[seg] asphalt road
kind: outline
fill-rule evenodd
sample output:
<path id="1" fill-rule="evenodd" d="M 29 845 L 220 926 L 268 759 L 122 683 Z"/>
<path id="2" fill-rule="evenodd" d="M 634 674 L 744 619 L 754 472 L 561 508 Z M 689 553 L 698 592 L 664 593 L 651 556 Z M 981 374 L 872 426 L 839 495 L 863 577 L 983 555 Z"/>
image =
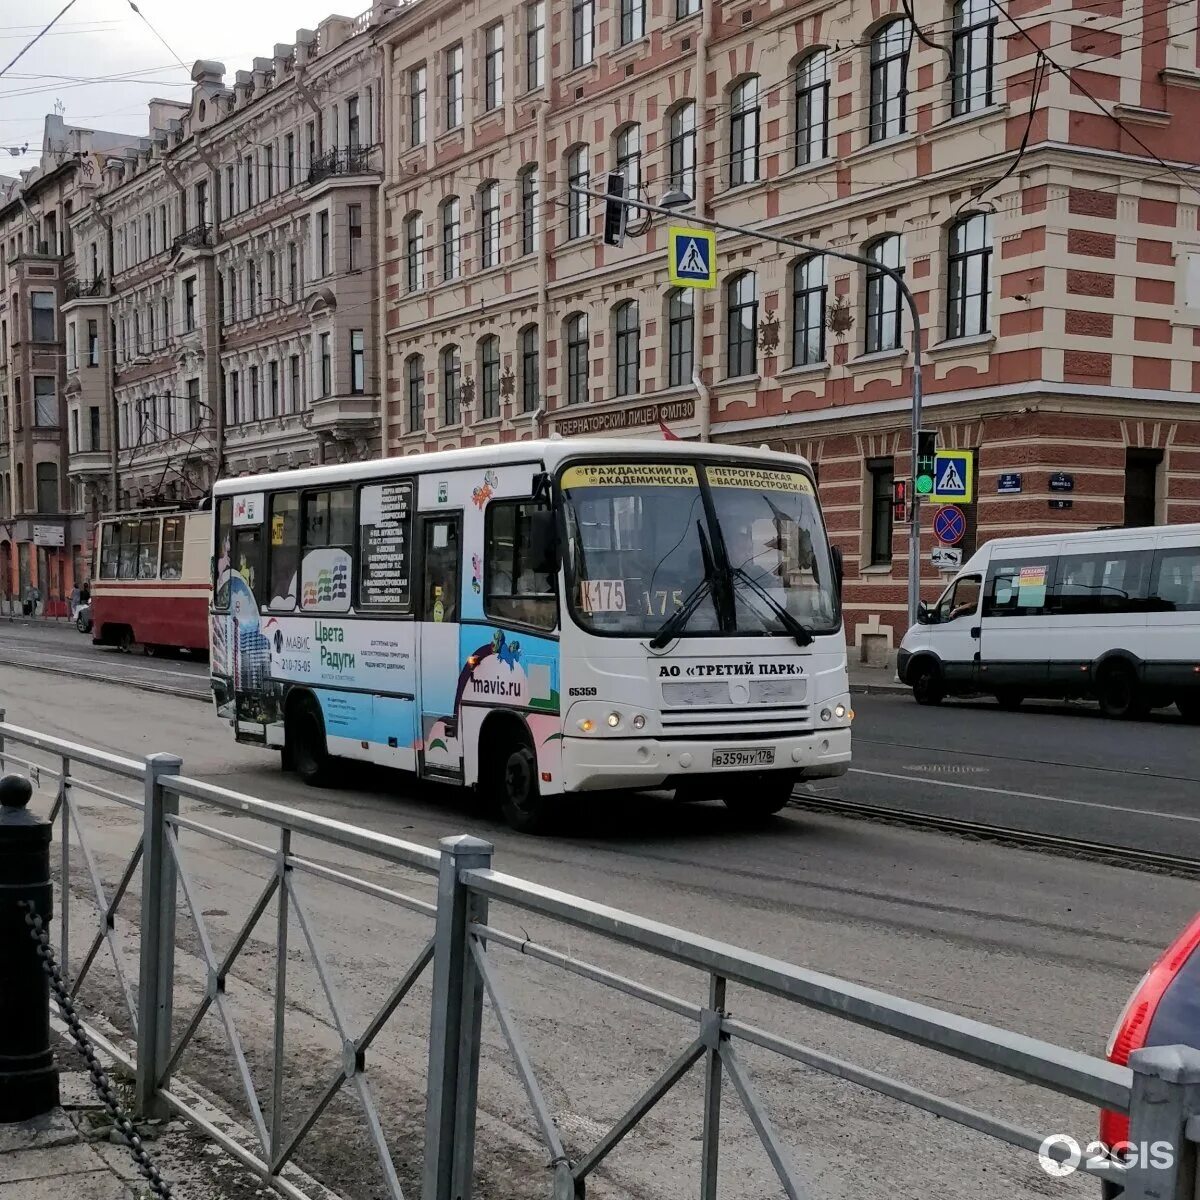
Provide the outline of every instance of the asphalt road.
<path id="1" fill-rule="evenodd" d="M 389 773 L 348 770 L 339 790 L 309 791 L 279 771 L 277 755 L 238 746 L 210 710 L 190 700 L 11 666 L 0 666 L 0 701 L 12 721 L 136 755 L 167 749 L 183 755 L 186 770 L 229 786 L 429 845 L 449 833 L 473 832 L 495 843 L 497 868 L 820 970 L 1089 1052 L 1100 1052 L 1117 1013 L 1148 963 L 1196 911 L 1196 883 L 892 827 L 790 811 L 761 829 L 739 826 L 718 805 L 680 806 L 645 796 L 579 811 L 558 836 L 535 840 L 516 836 L 451 791 L 413 787 Z M 1127 728 L 1069 712 L 1008 714 L 980 705 L 921 711 L 904 696 L 858 697 L 856 771 L 836 790 L 875 802 L 945 803 L 958 815 L 1000 804 L 1065 823 L 1094 813 L 1060 801 L 1117 797 L 1138 812 L 1121 816 L 1172 849 L 1184 843 L 1184 790 L 1196 773 L 1195 733 L 1166 724 Z M 750 1069 L 812 1195 L 873 1200 L 913 1194 L 939 1198 L 1093 1196 L 1095 1187 L 1083 1179 L 1050 1180 L 1025 1156 L 847 1085 L 748 1050 Z M 511 954 L 497 959 L 536 1071 L 571 1151 L 585 1149 L 693 1036 L 681 1021 Z M 822 1016 L 735 990 L 735 1015 L 1034 1129 L 1092 1137 L 1095 1117 L 1085 1107 Z M 331 885 L 305 883 L 306 901 L 329 956 L 351 1024 L 363 1028 L 429 932 L 422 920 Z M 653 1114 L 589 1186 L 589 1195 L 681 1200 L 695 1194 L 701 1104 L 698 1073 Z M 479 1191 L 495 1200 L 546 1194 L 545 1160 L 499 1030 L 485 1019 Z M 421 986 L 390 1022 L 370 1065 L 406 1186 L 419 1153 L 425 1046 Z M 237 849 L 187 835 L 186 858 L 217 952 L 228 946 L 262 886 L 262 865 Z M 289 1114 L 327 1078 L 338 1053 L 326 1005 L 293 933 L 296 963 L 289 989 Z M 704 983 L 689 972 L 515 912 L 498 911 L 494 922 L 677 994 L 703 999 Z M 257 1079 L 267 1070 L 274 917 L 259 925 L 231 976 L 227 995 Z M 374 1197 L 371 1156 L 349 1108 L 334 1104 L 301 1158 L 355 1197 Z M 782 1194 L 730 1092 L 723 1127 L 723 1197 L 760 1200 Z M 100 871 L 111 887 L 138 835 L 135 814 L 98 800 L 80 806 Z M 212 1015 L 203 1041 L 182 1067 L 236 1107 L 240 1093 Z M 204 987 L 195 937 L 181 911 L 177 1013 L 189 1014 Z M 87 984 L 120 1024 L 120 1000 L 108 974 Z M 432 883 L 374 870 L 371 878 L 427 897 Z M 266 837 L 250 821 L 193 814 L 245 837 Z M 347 856 L 312 846 L 310 854 L 363 870 Z M 930 787 L 928 777 L 1003 793 Z M 88 880 L 79 870 L 71 876 L 78 911 Z M 920 768 L 982 765 L 986 774 Z M 0 629 L 0 659 L 13 653 Z"/>

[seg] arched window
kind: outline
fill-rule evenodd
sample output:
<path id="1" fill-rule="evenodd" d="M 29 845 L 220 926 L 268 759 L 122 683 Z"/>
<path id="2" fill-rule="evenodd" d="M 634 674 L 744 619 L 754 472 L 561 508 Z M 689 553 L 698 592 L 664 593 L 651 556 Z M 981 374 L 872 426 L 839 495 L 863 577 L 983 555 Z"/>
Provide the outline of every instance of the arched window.
<path id="1" fill-rule="evenodd" d="M 460 271 L 461 241 L 460 206 L 457 196 L 444 201 L 441 207 L 443 278 L 448 281 L 458 278 Z"/>
<path id="2" fill-rule="evenodd" d="M 976 335 L 987 332 L 990 327 L 990 291 L 991 221 L 987 214 L 974 212 L 950 226 L 948 244 L 947 317 L 946 337 L 951 339 Z"/>
<path id="3" fill-rule="evenodd" d="M 423 235 L 423 226 L 421 213 L 414 213 L 406 217 L 404 225 L 404 243 L 406 283 L 408 292 L 415 292 L 424 288 Z"/>
<path id="4" fill-rule="evenodd" d="M 901 335 L 901 294 L 896 279 L 880 268 L 887 267 L 902 270 L 901 241 L 899 235 L 887 235 L 869 243 L 864 255 L 873 263 L 866 271 L 866 299 L 865 352 L 871 353 L 899 348 Z"/>
<path id="5" fill-rule="evenodd" d="M 497 266 L 500 262 L 500 195 L 498 182 L 489 181 L 480 188 L 479 195 L 480 227 L 480 266 L 485 269 Z"/>
<path id="6" fill-rule="evenodd" d="M 638 303 L 631 299 L 618 304 L 614 312 L 614 329 L 616 348 L 615 371 L 615 391 L 618 396 L 636 395 L 640 389 L 640 316 Z"/>
<path id="7" fill-rule="evenodd" d="M 759 128 L 760 115 L 758 77 L 752 76 L 739 83 L 731 92 L 730 117 L 730 156 L 729 185 L 734 187 L 757 180 L 759 167 L 758 159 L 760 135 Z"/>
<path id="8" fill-rule="evenodd" d="M 589 197 L 570 190 L 568 197 L 568 240 L 589 236 L 590 228 L 590 204 Z M 566 161 L 568 184 L 571 188 L 588 189 L 590 185 L 588 151 L 587 146 L 577 146 L 568 153 Z"/>
<path id="9" fill-rule="evenodd" d="M 907 125 L 907 69 L 912 37 L 911 27 L 907 19 L 899 18 L 881 27 L 871 38 L 870 53 L 870 142 L 879 141 L 905 132 Z"/>
<path id="10" fill-rule="evenodd" d="M 425 396 L 424 391 L 424 366 L 423 357 L 419 354 L 411 354 L 406 361 L 406 380 L 407 424 L 408 432 L 414 433 L 424 429 Z"/>
<path id="11" fill-rule="evenodd" d="M 461 418 L 461 359 L 459 347 L 451 345 L 442 349 L 440 356 L 442 400 L 442 425 L 449 426 L 457 424 Z"/>
<path id="12" fill-rule="evenodd" d="M 479 346 L 479 374 L 481 393 L 481 419 L 497 418 L 500 414 L 500 345 L 498 336 L 491 335 L 482 339 Z"/>
<path id="13" fill-rule="evenodd" d="M 538 196 L 539 190 L 537 164 L 530 164 L 520 171 L 522 255 L 529 255 L 537 251 L 540 223 L 538 216 Z"/>
<path id="14" fill-rule="evenodd" d="M 637 196 L 641 182 L 641 144 L 640 127 L 637 123 L 626 126 L 618 135 L 616 141 L 616 170 L 623 175 L 626 196 Z"/>
<path id="15" fill-rule="evenodd" d="M 696 110 L 694 102 L 689 100 L 679 105 L 670 115 L 668 144 L 669 154 L 669 188 L 674 191 L 681 191 L 691 198 L 696 196 Z"/>
<path id="16" fill-rule="evenodd" d="M 726 286 L 727 316 L 727 377 L 732 378 L 754 374 L 757 369 L 757 344 L 758 302 L 756 277 L 753 272 L 744 272 L 730 279 Z"/>
<path id="17" fill-rule="evenodd" d="M 797 64 L 795 75 L 795 100 L 796 166 L 802 166 L 828 157 L 829 107 L 830 82 L 828 50 L 820 49 L 809 54 Z"/>
<path id="18" fill-rule="evenodd" d="M 953 11 L 952 74 L 953 83 L 952 115 L 958 116 L 989 106 L 993 100 L 994 39 L 997 16 L 993 0 L 955 0 Z"/>
<path id="19" fill-rule="evenodd" d="M 692 289 L 678 288 L 669 292 L 667 300 L 668 349 L 668 386 L 677 387 L 690 383 L 693 374 L 694 316 Z"/>
<path id="20" fill-rule="evenodd" d="M 588 396 L 589 357 L 588 323 L 586 314 L 574 313 L 568 319 L 565 326 L 565 334 L 567 365 L 567 404 L 586 403 Z"/>
<path id="21" fill-rule="evenodd" d="M 797 262 L 793 268 L 793 366 L 805 366 L 823 362 L 825 358 L 825 322 L 827 302 L 826 263 L 824 255 L 812 255 Z"/>
<path id="22" fill-rule="evenodd" d="M 521 358 L 521 383 L 522 411 L 526 413 L 536 411 L 539 401 L 540 349 L 538 327 L 530 324 L 522 330 L 520 336 Z"/>

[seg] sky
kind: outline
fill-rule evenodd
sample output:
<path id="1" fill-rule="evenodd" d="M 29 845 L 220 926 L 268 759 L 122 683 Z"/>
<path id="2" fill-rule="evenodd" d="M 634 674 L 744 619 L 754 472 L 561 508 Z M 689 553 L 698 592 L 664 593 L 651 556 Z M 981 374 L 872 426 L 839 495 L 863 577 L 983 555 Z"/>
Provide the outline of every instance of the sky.
<path id="1" fill-rule="evenodd" d="M 291 43 L 298 28 L 314 28 L 334 11 L 353 17 L 370 7 L 370 0 L 353 0 L 339 7 L 334 0 L 136 0 L 138 8 L 162 41 L 131 8 L 130 0 L 76 0 L 47 34 L 0 77 L 0 175 L 14 176 L 39 162 L 44 115 L 62 103 L 66 123 L 141 135 L 147 134 L 147 104 L 152 97 L 186 100 L 190 95 L 190 66 L 199 58 L 224 62 L 229 83 L 238 69 L 250 69 L 253 57 L 270 57 L 276 42 Z M 0 70 L 62 9 L 67 0 L 15 0 L 0 4 Z"/>

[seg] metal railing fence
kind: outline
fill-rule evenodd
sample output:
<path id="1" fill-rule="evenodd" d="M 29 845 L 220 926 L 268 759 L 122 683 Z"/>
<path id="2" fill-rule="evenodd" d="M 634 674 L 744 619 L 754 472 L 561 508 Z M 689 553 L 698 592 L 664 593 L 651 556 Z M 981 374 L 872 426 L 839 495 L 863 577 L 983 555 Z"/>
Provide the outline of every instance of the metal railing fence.
<path id="1" fill-rule="evenodd" d="M 723 1104 L 730 1092 L 747 1115 L 784 1193 L 793 1200 L 805 1194 L 802 1180 L 740 1049 L 748 1045 L 919 1109 L 1026 1152 L 1038 1153 L 1044 1139 L 1036 1132 L 728 1015 L 725 996 L 729 984 L 852 1023 L 1095 1106 L 1129 1114 L 1133 1145 L 1169 1144 L 1171 1164 L 1142 1155 L 1119 1173 L 1125 1200 L 1196 1200 L 1200 1115 L 1200 1051 L 1180 1046 L 1136 1051 L 1126 1067 L 820 973 L 493 870 L 491 844 L 470 836 L 444 839 L 435 850 L 183 776 L 179 758 L 158 754 L 139 761 L 7 724 L 0 710 L 0 767 L 25 769 L 55 795 L 50 810 L 61 844 L 60 960 L 74 997 L 107 948 L 135 1036 L 136 1054 L 108 1045 L 135 1075 L 138 1112 L 144 1117 L 178 1113 L 290 1200 L 308 1200 L 286 1172 L 318 1120 L 343 1088 L 355 1096 L 391 1200 L 404 1200 L 367 1064 L 367 1052 L 422 975 L 430 971 L 428 1047 L 421 1200 L 469 1200 L 473 1188 L 483 1008 L 490 1005 L 549 1159 L 553 1200 L 581 1198 L 590 1177 L 634 1128 L 697 1066 L 704 1081 L 698 1198 L 717 1200 Z M 497 950 L 513 951 L 692 1022 L 695 1030 L 643 1094 L 588 1148 L 573 1153 L 565 1144 L 508 994 Z M 304 878 L 348 889 L 433 921 L 431 936 L 403 955 L 386 999 L 368 1022 L 355 1029 L 315 928 Z M 293 919 L 313 965 L 342 1050 L 316 1100 L 297 1120 L 284 1111 L 283 1073 L 287 1034 L 289 930 Z M 708 980 L 706 1000 L 700 1004 L 495 926 L 488 913 L 494 902 L 700 972 Z M 267 878 L 228 949 L 218 956 L 181 845 L 181 835 L 224 843 L 263 862 Z M 228 975 L 274 901 L 275 913 L 271 1096 L 259 1095 L 227 992 Z M 204 1117 L 171 1082 L 206 1015 L 216 1012 L 252 1124 L 252 1143 L 244 1144 Z M 140 812 L 142 831 L 110 894 L 103 884 L 75 793 Z M 432 903 L 293 850 L 298 835 L 431 878 L 437 893 Z M 199 951 L 205 988 L 179 1034 L 173 1008 L 180 896 Z M 80 904 L 71 902 L 72 844 L 79 850 L 96 924 L 81 960 L 72 968 L 69 942 Z M 141 891 L 136 990 L 117 935 L 120 906 L 136 879 Z M 247 816 L 275 831 L 274 842 L 254 841 L 179 810 L 185 800 L 204 813 Z M 140 797 L 78 774 L 83 767 L 140 788 Z M 1113 1178 L 1114 1168 L 1084 1159 L 1078 1170 Z M 1061 1143 L 1047 1152 L 1061 1162 L 1070 1153 Z"/>

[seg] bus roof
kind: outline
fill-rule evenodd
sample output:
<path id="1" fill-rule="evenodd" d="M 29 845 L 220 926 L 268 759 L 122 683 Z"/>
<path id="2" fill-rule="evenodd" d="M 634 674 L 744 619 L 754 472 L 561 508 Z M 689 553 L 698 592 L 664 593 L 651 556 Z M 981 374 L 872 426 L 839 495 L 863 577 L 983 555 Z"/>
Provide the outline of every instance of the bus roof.
<path id="1" fill-rule="evenodd" d="M 662 459 L 712 457 L 751 461 L 774 460 L 778 465 L 809 467 L 804 458 L 771 450 L 735 445 L 646 438 L 633 439 L 552 437 L 541 439 L 391 457 L 219 480 L 213 488 L 215 496 L 292 487 L 309 487 L 393 475 L 444 472 L 516 462 L 540 462 L 553 471 L 566 459 L 624 456 Z"/>

